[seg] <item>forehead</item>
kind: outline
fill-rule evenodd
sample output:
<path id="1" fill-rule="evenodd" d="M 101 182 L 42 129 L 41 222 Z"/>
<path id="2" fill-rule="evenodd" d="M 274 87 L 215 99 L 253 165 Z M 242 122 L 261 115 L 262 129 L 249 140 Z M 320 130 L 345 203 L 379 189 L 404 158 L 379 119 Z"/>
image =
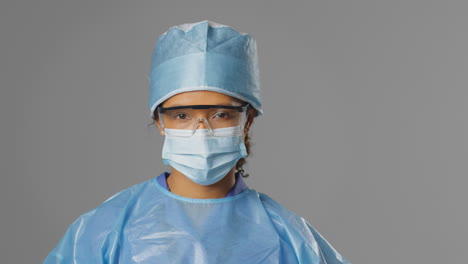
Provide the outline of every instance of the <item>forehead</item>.
<path id="1" fill-rule="evenodd" d="M 171 97 L 161 104 L 164 107 L 169 107 L 189 105 L 224 105 L 241 106 L 243 103 L 243 101 L 233 97 L 226 95 L 222 93 L 210 91 L 191 91 L 177 94 Z"/>

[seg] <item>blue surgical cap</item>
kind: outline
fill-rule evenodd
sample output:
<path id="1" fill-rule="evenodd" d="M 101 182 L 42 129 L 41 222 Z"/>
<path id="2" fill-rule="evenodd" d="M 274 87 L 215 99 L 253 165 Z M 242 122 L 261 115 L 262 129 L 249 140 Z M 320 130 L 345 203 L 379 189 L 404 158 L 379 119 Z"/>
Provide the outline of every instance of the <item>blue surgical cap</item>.
<path id="1" fill-rule="evenodd" d="M 154 118 L 153 113 L 157 106 L 174 95 L 184 92 L 203 90 L 218 92 L 234 97 L 248 103 L 257 110 L 257 115 L 263 114 L 261 102 L 258 62 L 255 40 L 248 34 L 239 32 L 229 26 L 205 20 L 200 22 L 183 24 L 169 28 L 166 32 L 159 36 L 153 51 L 149 80 L 150 84 L 149 105 L 151 113 L 151 118 Z"/>

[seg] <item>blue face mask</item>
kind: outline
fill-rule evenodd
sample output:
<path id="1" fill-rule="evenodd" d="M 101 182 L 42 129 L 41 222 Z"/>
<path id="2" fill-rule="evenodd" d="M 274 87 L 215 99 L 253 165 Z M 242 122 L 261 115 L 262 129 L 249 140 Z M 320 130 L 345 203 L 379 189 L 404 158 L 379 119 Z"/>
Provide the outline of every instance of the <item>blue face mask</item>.
<path id="1" fill-rule="evenodd" d="M 191 137 L 192 130 L 170 129 L 165 129 L 166 136 L 162 152 L 162 157 L 164 164 L 168 164 L 194 182 L 201 185 L 208 185 L 216 183 L 220 180 L 234 167 L 238 160 L 247 156 L 247 152 L 243 139 L 243 135 L 241 127 L 229 127 L 227 128 L 213 129 L 211 136 L 208 129 L 197 129 Z"/>

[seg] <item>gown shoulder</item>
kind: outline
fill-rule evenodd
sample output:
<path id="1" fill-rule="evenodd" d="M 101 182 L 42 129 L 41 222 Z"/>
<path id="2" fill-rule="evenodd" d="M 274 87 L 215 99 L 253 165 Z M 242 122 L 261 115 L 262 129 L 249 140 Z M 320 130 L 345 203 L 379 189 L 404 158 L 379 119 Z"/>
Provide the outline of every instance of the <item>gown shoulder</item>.
<path id="1" fill-rule="evenodd" d="M 127 188 L 116 193 L 107 199 L 98 206 L 91 210 L 81 215 L 70 225 L 61 239 L 54 249 L 50 252 L 44 261 L 43 264 L 62 263 L 73 263 L 78 256 L 85 255 L 91 258 L 96 258 L 93 263 L 102 263 L 102 256 L 117 256 L 119 248 L 119 237 L 121 234 L 122 226 L 124 225 L 129 212 L 140 195 L 146 189 L 151 182 L 150 179 Z"/>
<path id="2" fill-rule="evenodd" d="M 264 193 L 257 192 L 258 197 L 264 207 L 266 212 L 271 220 L 271 222 L 277 231 L 282 240 L 287 241 L 288 244 L 295 245 L 293 247 L 300 263 L 310 263 L 311 259 L 314 263 L 329 264 L 349 264 L 350 262 L 345 258 L 305 219 L 290 210 Z"/>

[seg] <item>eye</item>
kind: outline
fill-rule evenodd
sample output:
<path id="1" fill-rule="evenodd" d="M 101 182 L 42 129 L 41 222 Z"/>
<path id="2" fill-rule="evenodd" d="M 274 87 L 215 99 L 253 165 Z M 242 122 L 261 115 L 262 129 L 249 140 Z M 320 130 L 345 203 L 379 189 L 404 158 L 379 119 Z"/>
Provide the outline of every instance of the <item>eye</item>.
<path id="1" fill-rule="evenodd" d="M 188 118 L 187 114 L 181 113 L 175 114 L 175 119 L 184 120 Z"/>
<path id="2" fill-rule="evenodd" d="M 231 115 L 229 113 L 225 112 L 218 112 L 215 114 L 215 118 L 226 119 L 232 118 L 231 117 Z"/>
<path id="3" fill-rule="evenodd" d="M 185 112 L 173 112 L 171 113 L 166 113 L 168 114 L 167 116 L 172 120 L 182 121 L 190 119 L 190 114 Z"/>

